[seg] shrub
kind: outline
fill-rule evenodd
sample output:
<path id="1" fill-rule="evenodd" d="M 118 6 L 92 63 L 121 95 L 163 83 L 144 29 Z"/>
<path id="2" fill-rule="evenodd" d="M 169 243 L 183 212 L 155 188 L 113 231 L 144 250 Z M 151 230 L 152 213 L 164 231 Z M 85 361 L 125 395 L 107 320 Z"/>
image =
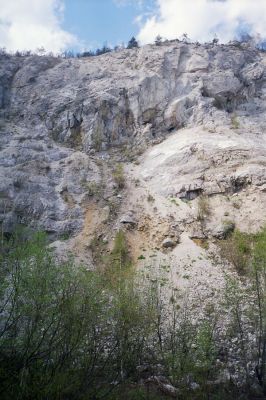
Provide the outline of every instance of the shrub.
<path id="1" fill-rule="evenodd" d="M 126 264 L 128 260 L 128 251 L 126 239 L 124 232 L 121 230 L 119 230 L 116 235 L 115 237 L 114 246 L 112 253 L 114 260 L 118 260 L 120 262 L 118 263 Z"/>
<path id="2" fill-rule="evenodd" d="M 174 205 L 179 206 L 179 203 L 178 203 L 176 198 L 172 198 L 170 199 L 171 203 L 176 204 Z"/>
<path id="3" fill-rule="evenodd" d="M 102 147 L 103 139 L 103 135 L 100 128 L 98 126 L 92 135 L 92 144 L 93 148 L 97 151 L 101 151 Z"/>
<path id="4" fill-rule="evenodd" d="M 203 221 L 208 217 L 211 215 L 211 210 L 208 197 L 203 195 L 200 195 L 198 199 L 198 205 L 197 218 L 199 221 Z"/>
<path id="5" fill-rule="evenodd" d="M 107 201 L 107 202 L 109 209 L 109 219 L 110 219 L 114 218 L 117 214 L 120 206 L 119 202 L 117 198 L 109 198 Z"/>
<path id="6" fill-rule="evenodd" d="M 121 189 L 125 187 L 125 178 L 123 166 L 122 164 L 117 164 L 115 167 L 114 171 L 113 169 L 113 178 L 119 189 Z"/>
<path id="7" fill-rule="evenodd" d="M 223 256 L 230 262 L 234 265 L 238 272 L 242 274 L 246 272 L 251 255 L 251 242 L 250 237 L 248 234 L 238 231 L 240 230 L 235 230 L 231 236 L 224 240 L 220 242 L 221 252 L 222 256 Z"/>
<path id="8" fill-rule="evenodd" d="M 52 400 L 73 398 L 78 399 L 93 399 L 105 397 L 114 389 L 113 381 L 122 382 L 128 375 L 133 376 L 143 354 L 149 332 L 151 314 L 148 303 L 135 288 L 133 276 L 119 274 L 119 279 L 111 285 L 102 279 L 101 274 L 75 266 L 70 262 L 63 264 L 57 263 L 47 245 L 46 235 L 39 233 L 31 237 L 18 235 L 1 247 L 0 264 L 0 366 L 1 398 L 5 400 L 11 399 L 44 399 Z M 124 235 L 119 231 L 115 241 L 114 256 L 121 255 L 121 263 L 126 259 L 127 254 Z"/>
<path id="9" fill-rule="evenodd" d="M 222 221 L 222 233 L 223 239 L 225 239 L 229 237 L 233 233 L 235 229 L 235 225 L 234 221 L 227 219 L 226 219 Z"/>
<path id="10" fill-rule="evenodd" d="M 241 207 L 241 202 L 237 201 L 233 201 L 232 204 L 232 206 L 236 209 L 240 209 Z"/>
<path id="11" fill-rule="evenodd" d="M 237 115 L 234 113 L 231 118 L 231 125 L 233 129 L 239 129 L 240 125 Z"/>
<path id="12" fill-rule="evenodd" d="M 107 345 L 104 326 L 108 299 L 101 291 L 97 276 L 88 272 L 81 268 L 75 268 L 70 262 L 63 265 L 56 263 L 50 250 L 46 248 L 47 243 L 45 235 L 38 233 L 30 239 L 23 239 L 16 237 L 8 244 L 5 257 L 2 261 L 1 266 L 5 272 L 1 282 L 0 301 L 1 305 L 0 344 L 0 378 L 3 399 L 15 398 L 28 399 L 55 399 L 75 396 L 84 384 L 80 368 L 88 375 L 83 391 L 88 393 L 96 391 L 94 386 L 89 387 L 97 374 L 97 367 L 92 354 L 97 350 L 98 362 L 102 363 L 107 359 L 105 353 L 101 353 L 96 349 Z M 103 377 L 108 375 L 107 368 L 102 371 Z"/>
<path id="13" fill-rule="evenodd" d="M 83 183 L 82 181 L 82 186 L 87 190 L 87 194 L 90 196 L 101 196 L 103 192 L 104 188 L 104 184 L 101 182 L 89 181 L 91 182 L 84 181 Z"/>
<path id="14" fill-rule="evenodd" d="M 162 388 L 175 389 L 172 385 L 178 388 L 178 398 L 190 399 L 221 398 L 232 399 L 265 398 L 259 394 L 266 393 L 265 312 L 266 229 L 257 235 L 247 235 L 236 231 L 231 237 L 242 254 L 247 254 L 253 267 L 250 276 L 252 285 L 248 288 L 228 282 L 225 294 L 232 324 L 230 331 L 238 340 L 230 344 L 238 365 L 246 375 L 246 385 L 239 389 L 230 378 L 230 383 L 219 383 L 218 378 L 224 370 L 216 361 L 224 340 L 230 340 L 229 331 L 223 333 L 222 342 L 219 342 L 220 329 L 216 329 L 217 316 L 213 307 L 209 309 L 208 314 L 196 319 L 185 300 L 181 308 L 178 303 L 179 295 L 174 289 L 168 302 L 162 292 L 163 280 L 153 279 L 151 284 L 143 283 L 142 277 L 137 278 L 130 263 L 126 238 L 123 231 L 118 231 L 115 238 L 108 274 L 89 271 L 70 262 L 59 264 L 48 247 L 46 236 L 41 233 L 16 232 L 9 240 L 0 242 L 0 365 L 1 399 L 35 400 L 100 399 L 151 398 L 150 387 L 145 388 L 145 379 L 163 375 Z M 249 390 L 256 381 L 256 396 Z M 246 294 L 251 291 L 253 300 L 249 304 Z M 226 371 L 230 371 L 226 359 L 223 363 Z M 254 327 L 255 340 L 248 330 Z M 253 374 L 249 374 L 248 368 L 252 369 Z"/>
<path id="15" fill-rule="evenodd" d="M 150 193 L 147 197 L 147 201 L 149 202 L 153 202 L 156 200 L 154 198 Z"/>

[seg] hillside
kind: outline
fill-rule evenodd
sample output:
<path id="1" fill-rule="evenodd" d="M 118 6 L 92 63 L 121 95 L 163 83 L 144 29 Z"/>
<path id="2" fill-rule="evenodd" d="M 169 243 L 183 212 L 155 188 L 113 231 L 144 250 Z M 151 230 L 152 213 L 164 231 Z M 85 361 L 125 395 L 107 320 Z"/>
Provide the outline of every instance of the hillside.
<path id="1" fill-rule="evenodd" d="M 168 300 L 176 290 L 181 307 L 189 304 L 194 316 L 199 319 L 210 306 L 221 312 L 227 277 L 236 278 L 243 287 L 249 284 L 236 269 L 235 254 L 224 257 L 221 248 L 233 231 L 250 235 L 258 233 L 266 226 L 266 54 L 246 44 L 233 43 L 226 45 L 209 44 L 201 45 L 170 41 L 158 46 L 150 44 L 139 49 L 121 50 L 96 57 L 65 59 L 46 56 L 32 56 L 22 57 L 1 55 L 0 65 L 0 220 L 3 235 L 8 239 L 17 225 L 22 224 L 47 233 L 50 243 L 61 261 L 71 254 L 76 263 L 85 265 L 90 271 L 103 267 L 105 258 L 112 252 L 117 231 L 124 231 L 131 260 L 145 281 L 163 282 L 163 296 Z M 222 312 L 217 325 L 222 332 L 228 320 Z"/>
<path id="2" fill-rule="evenodd" d="M 265 73 L 266 55 L 244 45 L 200 45 L 170 42 L 160 46 L 150 45 L 139 49 L 125 50 L 92 58 L 78 59 L 60 59 L 49 57 L 26 57 L 2 56 L 0 76 L 1 88 L 1 217 L 4 232 L 9 233 L 18 221 L 32 224 L 45 231 L 54 239 L 69 235 L 74 236 L 84 230 L 91 235 L 95 226 L 87 227 L 86 222 L 92 210 L 104 210 L 103 220 L 109 212 L 108 202 L 115 203 L 118 216 L 108 226 L 118 228 L 121 213 L 134 211 L 136 223 L 145 225 L 145 214 L 152 219 L 154 227 L 146 226 L 147 238 L 155 233 L 157 223 L 168 218 L 177 234 L 184 232 L 197 238 L 218 236 L 216 231 L 224 218 L 232 220 L 242 230 L 257 230 L 265 222 L 265 96 L 266 92 Z M 200 194 L 207 195 L 211 204 L 212 214 L 202 232 L 196 220 L 196 199 Z M 124 163 L 127 184 L 120 195 L 113 180 L 111 170 L 118 161 Z M 154 197 L 158 211 L 144 199 L 149 193 Z M 102 193 L 98 197 L 89 191 L 90 185 Z M 172 198 L 178 200 L 179 208 L 169 202 Z M 139 179 L 142 191 L 134 182 Z M 170 226 L 159 234 L 167 234 Z"/>

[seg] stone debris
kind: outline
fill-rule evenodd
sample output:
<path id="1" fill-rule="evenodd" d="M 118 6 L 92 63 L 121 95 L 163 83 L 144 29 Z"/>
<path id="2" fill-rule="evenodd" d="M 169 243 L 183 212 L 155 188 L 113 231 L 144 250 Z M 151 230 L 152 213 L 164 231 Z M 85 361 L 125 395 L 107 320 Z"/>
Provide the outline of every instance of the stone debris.
<path id="1" fill-rule="evenodd" d="M 120 219 L 120 223 L 124 224 L 128 224 L 134 227 L 136 226 L 136 222 L 132 214 L 127 214 L 123 215 Z"/>
<path id="2" fill-rule="evenodd" d="M 174 248 L 177 244 L 177 240 L 173 240 L 175 239 L 168 237 L 164 239 L 162 243 L 162 246 L 165 248 Z"/>

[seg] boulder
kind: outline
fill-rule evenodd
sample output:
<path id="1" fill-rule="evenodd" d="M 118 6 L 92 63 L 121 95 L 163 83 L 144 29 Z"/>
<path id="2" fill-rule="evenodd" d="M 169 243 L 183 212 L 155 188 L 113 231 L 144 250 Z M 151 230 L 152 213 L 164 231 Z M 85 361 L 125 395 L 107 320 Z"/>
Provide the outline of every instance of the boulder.
<path id="1" fill-rule="evenodd" d="M 177 245 L 178 241 L 177 240 L 173 238 L 168 237 L 164 239 L 162 243 L 162 247 L 165 248 L 173 248 Z"/>
<path id="2" fill-rule="evenodd" d="M 234 231 L 235 227 L 235 223 L 231 221 L 227 221 L 222 224 L 217 226 L 212 233 L 212 237 L 213 236 L 218 239 L 225 239 Z"/>
<path id="3" fill-rule="evenodd" d="M 189 235 L 189 238 L 192 239 L 205 239 L 206 237 L 206 236 L 202 231 L 200 228 L 193 228 Z"/>
<path id="4" fill-rule="evenodd" d="M 132 214 L 128 213 L 130 214 L 124 214 L 120 219 L 120 223 L 125 224 L 127 224 L 133 227 L 134 227 L 136 226 L 136 222 Z"/>

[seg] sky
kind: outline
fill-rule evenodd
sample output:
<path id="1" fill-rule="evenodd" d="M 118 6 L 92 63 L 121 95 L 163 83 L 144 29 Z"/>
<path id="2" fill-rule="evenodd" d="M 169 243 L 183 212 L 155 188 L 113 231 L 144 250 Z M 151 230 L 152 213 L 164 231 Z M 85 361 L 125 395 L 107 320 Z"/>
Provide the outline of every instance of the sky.
<path id="1" fill-rule="evenodd" d="M 261 35 L 262 38 L 266 38 L 266 0 L 8 0 L 0 0 L 0 47 L 6 47 L 9 51 L 24 50 L 35 50 L 41 47 L 56 53 L 66 50 L 82 51 L 94 49 L 101 46 L 105 43 L 112 47 L 123 43 L 127 44 L 128 40 L 134 35 L 141 44 L 152 43 L 158 34 L 167 39 L 180 38 L 184 32 L 194 41 L 206 42 L 217 36 L 221 42 L 226 42 L 235 38 L 242 32 L 246 32 L 252 35 Z"/>

